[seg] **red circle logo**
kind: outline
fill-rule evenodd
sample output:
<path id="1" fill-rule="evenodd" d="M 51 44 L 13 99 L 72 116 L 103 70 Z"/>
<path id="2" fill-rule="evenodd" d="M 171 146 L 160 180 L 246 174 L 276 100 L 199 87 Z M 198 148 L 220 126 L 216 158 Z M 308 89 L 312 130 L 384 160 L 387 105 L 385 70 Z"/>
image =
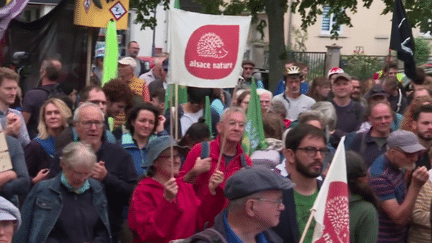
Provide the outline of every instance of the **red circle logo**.
<path id="1" fill-rule="evenodd" d="M 187 69 L 193 76 L 204 79 L 221 79 L 229 76 L 234 69 L 237 60 L 239 44 L 239 35 L 240 33 L 238 25 L 205 25 L 195 30 L 189 38 L 185 52 L 185 65 Z"/>

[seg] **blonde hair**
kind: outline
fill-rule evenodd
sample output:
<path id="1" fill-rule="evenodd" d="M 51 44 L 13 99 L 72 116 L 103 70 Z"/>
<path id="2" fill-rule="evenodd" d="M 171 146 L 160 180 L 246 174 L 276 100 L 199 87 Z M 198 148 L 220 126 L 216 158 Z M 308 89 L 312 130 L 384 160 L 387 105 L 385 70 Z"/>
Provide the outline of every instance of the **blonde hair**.
<path id="1" fill-rule="evenodd" d="M 68 122 L 67 122 L 70 117 L 72 117 L 72 113 L 70 109 L 66 104 L 65 102 L 60 99 L 54 98 L 50 98 L 52 99 L 47 100 L 42 106 L 40 110 L 39 117 L 39 123 L 37 128 L 39 133 L 40 134 L 38 136 L 42 139 L 47 139 L 49 136 L 47 127 L 45 119 L 45 110 L 48 104 L 52 104 L 56 106 L 59 110 L 60 114 L 62 117 L 64 122 L 63 127 L 68 127 Z"/>

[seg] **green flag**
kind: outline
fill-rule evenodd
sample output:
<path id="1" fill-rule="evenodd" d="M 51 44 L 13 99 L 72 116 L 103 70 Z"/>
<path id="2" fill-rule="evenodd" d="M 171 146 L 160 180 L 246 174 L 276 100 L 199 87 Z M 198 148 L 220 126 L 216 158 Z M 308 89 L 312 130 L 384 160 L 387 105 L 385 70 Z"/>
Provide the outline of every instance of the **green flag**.
<path id="1" fill-rule="evenodd" d="M 118 61 L 118 47 L 117 36 L 116 25 L 115 21 L 112 20 L 108 22 L 106 34 L 105 39 L 106 39 L 105 48 L 105 53 L 103 63 L 103 69 L 102 86 L 110 80 L 117 77 Z"/>
<path id="2" fill-rule="evenodd" d="M 166 90 L 165 97 L 165 110 L 167 110 L 168 109 L 170 105 L 170 101 L 171 97 L 175 98 L 175 85 L 173 84 L 169 84 Z M 178 90 L 178 103 L 181 104 L 188 102 L 187 93 L 187 86 L 179 85 Z M 175 100 L 173 100 L 173 104 L 175 104 Z"/>
<path id="3" fill-rule="evenodd" d="M 180 0 L 175 0 L 174 4 L 174 8 L 176 9 L 180 9 Z"/>
<path id="4" fill-rule="evenodd" d="M 208 125 L 210 133 L 210 138 L 212 138 L 213 137 L 212 132 L 212 126 L 211 113 L 210 100 L 209 96 L 206 96 L 205 105 L 205 111 L 204 116 L 206 125 Z"/>
<path id="5" fill-rule="evenodd" d="M 247 117 L 244 136 L 242 142 L 243 148 L 248 155 L 251 155 L 255 150 L 268 148 L 265 139 L 262 120 L 261 111 L 260 99 L 256 91 L 256 84 L 254 80 L 251 85 L 251 91 L 249 105 L 248 103 Z"/>

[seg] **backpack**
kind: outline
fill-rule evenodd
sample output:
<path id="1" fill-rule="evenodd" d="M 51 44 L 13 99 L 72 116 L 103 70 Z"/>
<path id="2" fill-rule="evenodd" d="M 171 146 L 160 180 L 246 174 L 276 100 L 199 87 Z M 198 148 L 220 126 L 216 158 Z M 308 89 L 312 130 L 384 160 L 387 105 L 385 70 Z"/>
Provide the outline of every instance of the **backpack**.
<path id="1" fill-rule="evenodd" d="M 50 99 L 51 98 L 60 98 L 60 100 L 62 96 L 67 96 L 64 92 L 59 86 L 59 84 L 56 85 L 48 88 L 44 86 L 37 87 L 34 89 L 41 90 L 42 90 L 46 92 L 47 93 L 47 97 L 46 100 Z"/>
<path id="2" fill-rule="evenodd" d="M 46 100 L 53 98 L 56 98 L 61 100 L 64 101 L 69 108 L 72 109 L 73 105 L 72 101 L 69 97 L 61 88 L 59 84 L 56 85 L 52 87 L 48 87 L 42 86 L 34 88 L 37 90 L 42 90 L 46 92 L 47 94 Z"/>
<path id="3" fill-rule="evenodd" d="M 201 142 L 202 147 L 201 154 L 201 159 L 208 158 L 210 154 L 210 146 L 208 141 L 203 141 L 205 142 Z M 246 168 L 244 167 L 248 167 L 247 161 L 244 153 L 242 153 L 241 156 L 241 167 Z"/>
<path id="4" fill-rule="evenodd" d="M 228 243 L 224 236 L 219 232 L 212 228 L 209 228 L 205 230 L 194 235 L 189 238 L 185 239 L 177 240 L 170 241 L 170 243 L 193 243 L 197 242 L 202 241 L 209 243 Z"/>

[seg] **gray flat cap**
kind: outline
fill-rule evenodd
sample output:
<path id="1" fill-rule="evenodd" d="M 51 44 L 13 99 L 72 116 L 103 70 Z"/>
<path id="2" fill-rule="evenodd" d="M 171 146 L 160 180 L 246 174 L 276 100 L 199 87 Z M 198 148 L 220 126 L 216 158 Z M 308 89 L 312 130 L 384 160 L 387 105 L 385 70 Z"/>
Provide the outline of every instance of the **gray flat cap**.
<path id="1" fill-rule="evenodd" d="M 10 202 L 4 198 L 0 196 L 0 221 L 16 221 L 15 233 L 17 231 L 21 224 L 21 216 L 19 211 L 17 207 L 15 206 Z"/>
<path id="2" fill-rule="evenodd" d="M 403 130 L 398 130 L 393 132 L 392 132 L 387 139 L 387 146 L 390 147 L 395 147 L 400 149 L 407 153 L 413 153 L 421 151 L 426 149 L 425 147 L 420 144 L 418 139 L 416 135 L 412 132 Z"/>
<path id="3" fill-rule="evenodd" d="M 260 168 L 248 167 L 238 171 L 228 179 L 226 185 L 224 193 L 227 198 L 231 200 L 242 198 L 261 191 L 290 189 L 295 185 L 292 181 L 268 169 Z"/>

